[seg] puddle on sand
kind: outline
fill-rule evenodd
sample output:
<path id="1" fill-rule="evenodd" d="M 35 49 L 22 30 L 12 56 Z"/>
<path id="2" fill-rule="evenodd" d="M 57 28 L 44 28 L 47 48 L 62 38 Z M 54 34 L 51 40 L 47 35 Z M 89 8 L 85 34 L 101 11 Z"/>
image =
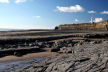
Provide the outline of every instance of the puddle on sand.
<path id="1" fill-rule="evenodd" d="M 4 62 L 0 63 L 0 70 L 7 70 L 12 68 L 13 69 L 20 69 L 27 66 L 31 66 L 36 63 L 39 63 L 45 60 L 45 57 L 41 58 L 36 58 L 23 60 L 10 62 Z"/>

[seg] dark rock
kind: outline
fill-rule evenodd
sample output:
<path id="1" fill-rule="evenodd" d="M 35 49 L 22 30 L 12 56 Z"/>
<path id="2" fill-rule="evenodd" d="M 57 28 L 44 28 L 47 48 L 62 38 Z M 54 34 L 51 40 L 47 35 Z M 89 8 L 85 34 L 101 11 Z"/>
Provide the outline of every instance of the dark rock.
<path id="1" fill-rule="evenodd" d="M 58 48 L 51 48 L 50 52 L 57 52 L 61 50 Z"/>

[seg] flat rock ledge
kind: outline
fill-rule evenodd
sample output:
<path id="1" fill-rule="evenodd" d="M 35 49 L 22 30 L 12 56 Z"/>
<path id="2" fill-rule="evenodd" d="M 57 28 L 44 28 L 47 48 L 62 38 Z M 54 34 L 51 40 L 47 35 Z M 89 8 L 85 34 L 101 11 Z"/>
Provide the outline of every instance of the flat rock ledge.
<path id="1" fill-rule="evenodd" d="M 73 46 L 75 47 L 65 47 L 62 49 L 70 52 L 68 53 L 62 53 L 58 54 L 55 56 L 51 57 L 47 57 L 46 60 L 40 63 L 35 63 L 31 66 L 28 66 L 14 71 L 17 72 L 108 72 L 108 41 L 104 41 L 100 43 L 86 42 L 82 43 L 84 44 Z"/>

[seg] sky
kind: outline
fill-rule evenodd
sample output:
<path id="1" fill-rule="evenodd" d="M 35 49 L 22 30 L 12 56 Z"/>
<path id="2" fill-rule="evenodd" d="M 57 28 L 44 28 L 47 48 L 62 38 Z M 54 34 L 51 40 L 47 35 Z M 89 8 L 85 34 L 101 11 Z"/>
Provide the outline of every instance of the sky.
<path id="1" fill-rule="evenodd" d="M 17 29 L 52 29 L 56 26 L 63 24 L 69 24 L 86 23 L 90 22 L 92 16 L 94 21 L 94 22 L 98 22 L 106 20 L 108 20 L 108 0 L 0 0 L 0 28 Z"/>

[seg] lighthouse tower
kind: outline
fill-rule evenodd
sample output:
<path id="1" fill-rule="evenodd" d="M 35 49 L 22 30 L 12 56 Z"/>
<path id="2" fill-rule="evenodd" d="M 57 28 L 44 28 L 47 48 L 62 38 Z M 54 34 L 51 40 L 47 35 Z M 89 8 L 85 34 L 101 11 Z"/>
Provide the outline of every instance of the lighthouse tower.
<path id="1" fill-rule="evenodd" d="M 95 23 L 93 21 L 93 17 L 91 17 L 91 24 Z"/>

